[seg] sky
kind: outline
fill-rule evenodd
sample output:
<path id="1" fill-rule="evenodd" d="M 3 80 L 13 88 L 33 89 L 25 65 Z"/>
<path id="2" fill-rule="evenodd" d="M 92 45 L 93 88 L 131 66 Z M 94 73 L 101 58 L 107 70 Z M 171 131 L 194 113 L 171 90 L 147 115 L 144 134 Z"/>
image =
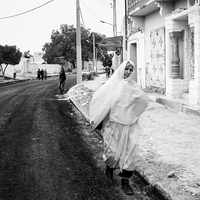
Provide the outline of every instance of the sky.
<path id="1" fill-rule="evenodd" d="M 16 45 L 18 49 L 22 52 L 24 52 L 29 50 L 31 54 L 42 51 L 42 46 L 47 42 L 51 42 L 50 37 L 53 30 L 59 30 L 60 25 L 64 24 L 73 25 L 76 27 L 76 0 L 0 0 L 0 45 Z M 106 37 L 113 37 L 113 29 L 112 25 L 100 22 L 101 20 L 111 24 L 113 23 L 113 15 L 112 0 L 80 0 L 81 15 L 80 18 L 81 22 L 85 27 L 86 29 L 90 29 L 91 32 L 97 32 L 106 35 Z M 117 24 L 117 32 L 119 32 L 121 28 L 122 23 L 124 14 L 124 0 L 116 0 Z"/>

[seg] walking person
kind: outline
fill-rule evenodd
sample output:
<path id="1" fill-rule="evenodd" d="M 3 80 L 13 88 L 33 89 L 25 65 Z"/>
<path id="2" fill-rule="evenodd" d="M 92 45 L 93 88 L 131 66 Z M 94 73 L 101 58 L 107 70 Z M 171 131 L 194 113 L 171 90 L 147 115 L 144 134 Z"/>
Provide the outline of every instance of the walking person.
<path id="1" fill-rule="evenodd" d="M 105 68 L 106 73 L 106 77 L 109 78 L 110 74 L 110 68 L 111 67 L 107 66 Z"/>
<path id="2" fill-rule="evenodd" d="M 40 80 L 40 69 L 38 69 L 37 74 L 37 79 Z"/>
<path id="3" fill-rule="evenodd" d="M 45 79 L 44 78 L 44 70 L 42 68 L 40 72 L 41 80 Z"/>
<path id="4" fill-rule="evenodd" d="M 111 76 L 114 72 L 114 70 L 111 66 Z"/>
<path id="5" fill-rule="evenodd" d="M 66 79 L 66 75 L 63 67 L 60 68 L 59 79 L 59 84 L 60 94 L 63 94 L 64 90 L 65 81 Z"/>
<path id="6" fill-rule="evenodd" d="M 47 70 L 45 68 L 44 73 L 44 79 L 47 80 Z"/>
<path id="7" fill-rule="evenodd" d="M 133 190 L 129 184 L 129 180 L 133 173 L 135 165 L 135 160 L 137 139 L 139 134 L 139 117 L 144 111 L 148 104 L 148 96 L 141 90 L 139 86 L 134 80 L 135 69 L 135 65 L 132 61 L 128 60 L 123 62 L 117 69 L 104 85 L 99 88 L 94 94 L 92 99 L 90 103 L 89 113 L 90 117 L 90 123 L 94 129 L 102 123 L 102 128 L 101 132 L 103 137 L 104 145 L 104 151 L 103 156 L 106 166 L 105 172 L 108 178 L 112 179 L 114 170 L 118 169 L 120 171 L 119 175 L 121 178 L 121 184 L 122 188 L 127 195 L 133 195 Z"/>

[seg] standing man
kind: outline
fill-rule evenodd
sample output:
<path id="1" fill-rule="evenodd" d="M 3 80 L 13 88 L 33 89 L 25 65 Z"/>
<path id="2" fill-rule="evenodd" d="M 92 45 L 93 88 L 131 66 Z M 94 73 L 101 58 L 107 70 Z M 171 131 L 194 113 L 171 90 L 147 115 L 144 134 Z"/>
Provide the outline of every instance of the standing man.
<path id="1" fill-rule="evenodd" d="M 40 80 L 40 69 L 38 69 L 37 74 L 37 79 Z"/>
<path id="2" fill-rule="evenodd" d="M 60 94 L 63 94 L 64 90 L 65 81 L 66 79 L 66 75 L 63 67 L 61 67 L 59 75 L 59 84 Z"/>
<path id="3" fill-rule="evenodd" d="M 44 73 L 44 79 L 47 80 L 47 70 L 45 68 Z"/>
<path id="4" fill-rule="evenodd" d="M 106 73 L 106 77 L 109 78 L 110 74 L 110 67 L 108 66 L 107 65 L 105 69 Z"/>
<path id="5" fill-rule="evenodd" d="M 40 72 L 41 78 L 42 81 L 44 77 L 44 70 L 42 68 Z"/>

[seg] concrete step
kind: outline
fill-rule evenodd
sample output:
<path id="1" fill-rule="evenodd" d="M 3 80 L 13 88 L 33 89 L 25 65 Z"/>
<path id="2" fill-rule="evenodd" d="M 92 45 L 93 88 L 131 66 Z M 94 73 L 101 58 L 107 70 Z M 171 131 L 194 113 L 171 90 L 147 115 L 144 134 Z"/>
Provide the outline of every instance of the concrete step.
<path id="1" fill-rule="evenodd" d="M 187 95 L 188 94 L 184 95 L 184 99 L 182 98 L 178 99 L 172 99 L 168 98 L 164 95 L 159 94 L 154 94 L 150 93 L 148 95 L 151 101 L 153 101 L 164 105 L 168 107 L 173 108 L 181 112 L 183 112 L 189 114 L 193 114 L 197 116 L 200 116 L 200 105 L 198 104 L 193 104 L 188 101 Z"/>
<path id="2" fill-rule="evenodd" d="M 189 92 L 183 92 L 180 98 L 181 99 L 183 99 L 189 101 Z"/>

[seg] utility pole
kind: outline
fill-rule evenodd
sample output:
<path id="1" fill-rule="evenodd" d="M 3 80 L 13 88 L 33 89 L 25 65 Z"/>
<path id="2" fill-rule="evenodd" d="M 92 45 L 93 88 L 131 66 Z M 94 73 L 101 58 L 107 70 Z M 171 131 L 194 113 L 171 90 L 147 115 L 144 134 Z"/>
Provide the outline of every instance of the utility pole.
<path id="1" fill-rule="evenodd" d="M 127 50 L 127 35 L 128 37 L 127 28 L 127 22 L 128 24 L 127 19 L 128 21 L 127 16 L 127 1 L 125 0 L 125 50 Z"/>
<path id="2" fill-rule="evenodd" d="M 93 32 L 93 66 L 96 73 L 97 71 L 97 66 L 95 66 L 95 36 Z"/>
<path id="3" fill-rule="evenodd" d="M 80 21 L 80 5 L 79 0 L 76 0 L 76 13 L 77 19 L 76 23 L 77 27 L 76 32 L 76 51 L 77 55 L 76 57 L 77 67 L 76 65 L 77 69 L 77 84 L 81 83 L 82 81 L 82 60 L 81 56 L 82 58 L 81 51 L 81 38 Z"/>
<path id="4" fill-rule="evenodd" d="M 116 0 L 113 0 L 113 37 L 116 37 L 117 35 L 117 22 L 116 17 L 117 19 L 116 14 Z M 114 51 L 114 59 L 113 57 L 114 62 L 114 66 L 115 70 L 118 68 L 118 57 Z"/>
<path id="5" fill-rule="evenodd" d="M 114 37 L 117 36 L 117 26 L 116 17 L 117 19 L 116 14 L 116 0 L 113 0 L 113 35 Z"/>

